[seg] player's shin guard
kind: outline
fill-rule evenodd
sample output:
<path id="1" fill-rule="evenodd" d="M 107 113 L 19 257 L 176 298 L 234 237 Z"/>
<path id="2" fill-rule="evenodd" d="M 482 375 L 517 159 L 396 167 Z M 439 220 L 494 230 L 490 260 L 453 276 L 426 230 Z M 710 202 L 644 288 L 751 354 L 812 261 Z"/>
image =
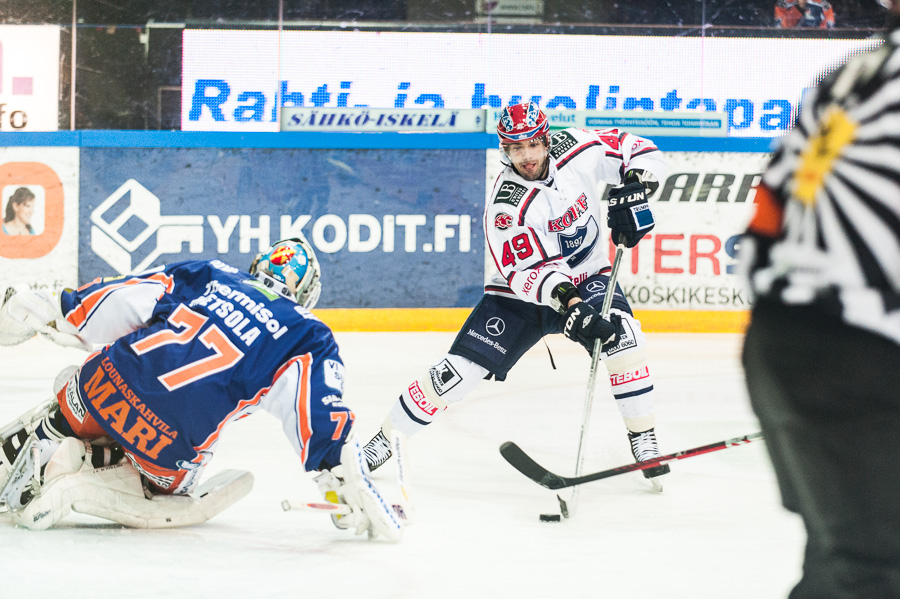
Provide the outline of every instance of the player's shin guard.
<path id="1" fill-rule="evenodd" d="M 625 329 L 634 334 L 633 347 L 627 347 L 627 337 L 615 348 L 610 348 L 611 355 L 606 356 L 605 363 L 609 373 L 612 392 L 629 433 L 629 443 L 636 461 L 644 461 L 660 456 L 654 429 L 655 423 L 654 403 L 655 395 L 653 383 L 644 348 L 644 338 L 638 323 L 629 317 L 629 326 Z M 670 469 L 669 465 L 664 464 L 656 467 L 643 470 L 644 478 L 653 478 L 668 473 Z"/>

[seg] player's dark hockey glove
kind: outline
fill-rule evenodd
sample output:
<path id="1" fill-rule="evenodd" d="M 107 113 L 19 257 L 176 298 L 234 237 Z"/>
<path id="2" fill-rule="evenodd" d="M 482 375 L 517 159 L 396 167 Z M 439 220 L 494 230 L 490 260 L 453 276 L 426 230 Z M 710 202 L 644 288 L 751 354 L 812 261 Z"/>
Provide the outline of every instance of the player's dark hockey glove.
<path id="1" fill-rule="evenodd" d="M 641 178 L 642 173 L 634 170 L 628 172 L 622 185 L 612 188 L 609 192 L 609 202 L 607 224 L 611 232 L 613 243 L 623 243 L 628 248 L 634 247 L 644 235 L 648 233 L 654 226 L 655 222 L 647 200 L 648 190 Z"/>
<path id="2" fill-rule="evenodd" d="M 593 351 L 595 340 L 600 338 L 603 347 L 616 345 L 624 331 L 621 319 L 617 314 L 611 314 L 608 320 L 603 319 L 598 311 L 585 302 L 578 302 L 569 307 L 565 314 L 564 334 L 570 339 L 583 345 L 589 352 Z"/>

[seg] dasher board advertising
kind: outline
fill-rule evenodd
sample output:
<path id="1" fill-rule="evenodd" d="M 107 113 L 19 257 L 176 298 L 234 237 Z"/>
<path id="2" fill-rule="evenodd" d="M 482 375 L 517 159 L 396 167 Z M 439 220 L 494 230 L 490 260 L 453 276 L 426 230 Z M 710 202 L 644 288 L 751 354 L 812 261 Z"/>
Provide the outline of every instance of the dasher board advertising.
<path id="1" fill-rule="evenodd" d="M 480 298 L 484 243 L 480 222 L 484 204 L 484 151 L 475 150 L 340 150 L 173 148 L 84 148 L 82 154 L 80 214 L 82 227 L 78 251 L 79 277 L 82 284 L 97 277 L 127 274 L 184 260 L 216 259 L 246 270 L 256 255 L 277 240 L 304 234 L 315 249 L 323 270 L 320 308 L 471 307 Z"/>
<path id="2" fill-rule="evenodd" d="M 485 130 L 485 109 L 416 109 L 326 108 L 283 107 L 281 117 L 281 130 L 289 132 L 314 131 L 353 132 L 439 132 L 444 133 L 481 132 Z"/>
<path id="3" fill-rule="evenodd" d="M 0 131 L 58 131 L 59 66 L 60 60 L 60 30 L 58 26 L 40 25 L 0 25 Z"/>
<path id="4" fill-rule="evenodd" d="M 182 129 L 188 131 L 279 131 L 276 97 L 283 107 L 365 109 L 498 109 L 513 103 L 533 100 L 546 109 L 618 111 L 709 112 L 726 112 L 729 136 L 772 137 L 784 134 L 792 125 L 803 90 L 814 85 L 822 73 L 839 65 L 849 54 L 875 48 L 881 40 L 663 37 L 340 31 L 259 31 L 186 29 L 183 34 Z"/>

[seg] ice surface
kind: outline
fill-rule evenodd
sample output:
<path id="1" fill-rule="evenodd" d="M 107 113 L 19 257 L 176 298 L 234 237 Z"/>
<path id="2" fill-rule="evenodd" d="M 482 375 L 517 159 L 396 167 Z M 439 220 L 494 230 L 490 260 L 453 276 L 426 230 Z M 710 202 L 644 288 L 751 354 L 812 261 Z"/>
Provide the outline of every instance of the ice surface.
<path id="1" fill-rule="evenodd" d="M 303 473 L 276 419 L 263 412 L 227 427 L 206 476 L 227 468 L 251 469 L 257 481 L 250 495 L 206 524 L 180 530 L 133 531 L 98 519 L 73 514 L 52 531 L 31 532 L 0 523 L 0 597 L 157 597 L 234 597 L 497 598 L 592 597 L 670 599 L 752 599 L 784 597 L 799 576 L 805 535 L 800 520 L 782 509 L 763 441 L 673 463 L 662 494 L 655 493 L 639 473 L 631 473 L 583 486 L 575 516 L 558 524 L 539 522 L 538 514 L 559 511 L 555 495 L 516 472 L 497 452 L 502 441 L 514 440 L 543 465 L 564 475 L 573 473 L 589 358 L 561 335 L 547 338 L 559 370 L 551 370 L 546 348 L 540 343 L 523 358 L 504 383 L 484 382 L 470 398 L 444 413 L 427 431 L 409 440 L 409 483 L 417 512 L 400 545 L 368 540 L 334 528 L 325 514 L 281 511 L 281 499 L 319 500 L 311 475 Z M 657 394 L 657 431 L 664 454 L 758 431 L 758 424 L 747 403 L 739 360 L 741 336 L 725 334 L 649 334 L 650 356 Z M 374 433 L 401 389 L 447 350 L 453 335 L 441 333 L 337 334 L 347 369 L 346 397 L 357 416 L 356 430 L 364 442 Z M 85 354 L 35 338 L 17 347 L 0 349 L 0 425 L 47 397 L 56 374 L 63 366 L 80 362 Z M 599 470 L 631 462 L 625 430 L 603 376 L 598 376 L 585 471 Z M 385 494 L 397 494 L 392 461 L 375 473 Z"/>

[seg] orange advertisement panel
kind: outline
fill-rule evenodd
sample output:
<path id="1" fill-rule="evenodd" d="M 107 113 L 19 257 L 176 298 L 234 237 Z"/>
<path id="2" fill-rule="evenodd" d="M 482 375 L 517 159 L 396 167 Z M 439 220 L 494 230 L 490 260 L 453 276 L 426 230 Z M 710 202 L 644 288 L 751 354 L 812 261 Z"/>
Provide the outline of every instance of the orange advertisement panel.
<path id="1" fill-rule="evenodd" d="M 39 288 L 59 289 L 77 284 L 78 193 L 79 189 L 79 149 L 62 147 L 0 147 L 0 215 L 2 222 L 0 229 L 0 289 L 16 284 Z"/>

